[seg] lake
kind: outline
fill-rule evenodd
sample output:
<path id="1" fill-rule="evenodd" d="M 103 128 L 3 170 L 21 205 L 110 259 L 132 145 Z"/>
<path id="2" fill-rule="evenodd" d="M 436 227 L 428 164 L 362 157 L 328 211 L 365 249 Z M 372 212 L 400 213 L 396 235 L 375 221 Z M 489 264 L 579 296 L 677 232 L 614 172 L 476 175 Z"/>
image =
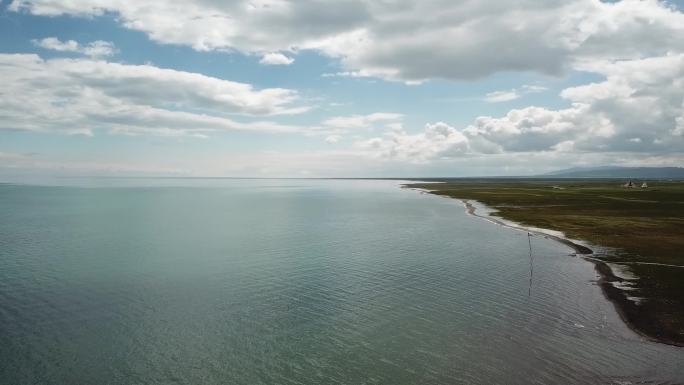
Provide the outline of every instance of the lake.
<path id="1" fill-rule="evenodd" d="M 528 235 L 467 215 L 461 202 L 400 188 L 398 181 L 343 180 L 120 179 L 58 180 L 62 186 L 0 185 L 0 384 L 611 384 L 684 382 L 684 349 L 646 341 L 628 329 L 595 283 L 598 277 L 591 263 L 572 255 L 572 249 L 540 236 L 531 237 L 534 259 L 531 287 Z"/>

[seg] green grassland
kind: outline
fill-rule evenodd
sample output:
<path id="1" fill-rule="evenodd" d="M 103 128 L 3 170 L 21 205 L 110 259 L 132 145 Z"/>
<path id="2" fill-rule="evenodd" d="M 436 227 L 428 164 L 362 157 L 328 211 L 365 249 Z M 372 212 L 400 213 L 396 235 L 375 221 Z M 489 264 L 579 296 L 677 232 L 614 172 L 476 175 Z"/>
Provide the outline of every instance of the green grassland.
<path id="1" fill-rule="evenodd" d="M 607 262 L 620 263 L 638 279 L 627 282 L 635 288 L 629 291 L 628 296 L 643 298 L 638 304 L 627 299 L 627 294 L 607 283 L 603 287 L 606 294 L 616 305 L 624 319 L 637 331 L 655 340 L 680 345 L 684 345 L 684 268 L 644 264 L 649 263 L 684 266 L 684 182 L 664 182 L 648 181 L 649 188 L 624 188 L 620 180 L 451 180 L 445 183 L 415 183 L 406 186 L 429 190 L 434 194 L 481 202 L 497 210 L 495 215 L 525 225 L 562 231 L 570 238 L 588 241 L 592 244 L 613 249 L 608 253 L 599 253 L 596 257 Z M 604 266 L 596 265 L 606 282 L 619 280 Z"/>

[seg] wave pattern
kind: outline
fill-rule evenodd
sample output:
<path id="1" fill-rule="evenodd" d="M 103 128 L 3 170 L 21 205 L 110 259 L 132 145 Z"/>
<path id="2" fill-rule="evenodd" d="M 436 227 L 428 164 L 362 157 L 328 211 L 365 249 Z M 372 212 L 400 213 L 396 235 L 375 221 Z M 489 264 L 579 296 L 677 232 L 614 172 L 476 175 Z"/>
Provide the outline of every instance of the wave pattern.
<path id="1" fill-rule="evenodd" d="M 529 259 L 526 235 L 465 216 L 460 203 L 397 188 L 395 182 L 351 181 L 305 182 L 219 181 L 203 185 L 103 188 L 0 186 L 0 378 L 2 383 L 193 384 L 542 384 L 679 383 L 684 379 L 684 350 L 642 340 L 626 328 L 593 281 L 598 277 L 590 263 L 570 256 L 571 250 L 544 237 L 533 237 L 534 275 L 529 297 Z"/>

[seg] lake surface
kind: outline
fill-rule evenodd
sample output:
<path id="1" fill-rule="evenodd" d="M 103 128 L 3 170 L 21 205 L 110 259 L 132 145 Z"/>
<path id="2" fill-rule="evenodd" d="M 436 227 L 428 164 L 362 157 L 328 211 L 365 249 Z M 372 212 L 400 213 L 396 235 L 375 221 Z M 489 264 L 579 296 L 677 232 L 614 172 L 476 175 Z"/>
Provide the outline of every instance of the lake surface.
<path id="1" fill-rule="evenodd" d="M 531 289 L 527 235 L 466 215 L 461 202 L 399 188 L 394 181 L 257 180 L 135 180 L 62 181 L 77 187 L 0 185 L 0 384 L 611 384 L 684 382 L 684 349 L 645 341 L 626 328 L 594 282 L 598 278 L 591 263 L 570 255 L 573 250 L 542 237 L 533 237 L 534 271 Z"/>

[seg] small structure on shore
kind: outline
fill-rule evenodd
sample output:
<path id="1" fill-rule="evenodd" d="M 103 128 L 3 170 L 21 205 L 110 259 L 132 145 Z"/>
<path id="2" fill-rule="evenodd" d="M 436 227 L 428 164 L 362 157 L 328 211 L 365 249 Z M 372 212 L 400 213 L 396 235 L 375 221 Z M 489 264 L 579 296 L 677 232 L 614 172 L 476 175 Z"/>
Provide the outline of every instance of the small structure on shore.
<path id="1" fill-rule="evenodd" d="M 628 182 L 623 185 L 623 187 L 630 188 L 635 188 L 636 186 L 637 185 L 633 183 L 631 179 L 629 180 L 628 181 Z"/>
<path id="2" fill-rule="evenodd" d="M 638 186 L 638 184 L 630 179 L 629 181 L 622 185 L 622 187 L 629 188 L 637 188 Z M 641 185 L 640 187 L 643 188 L 648 188 L 648 184 L 644 181 Z"/>

